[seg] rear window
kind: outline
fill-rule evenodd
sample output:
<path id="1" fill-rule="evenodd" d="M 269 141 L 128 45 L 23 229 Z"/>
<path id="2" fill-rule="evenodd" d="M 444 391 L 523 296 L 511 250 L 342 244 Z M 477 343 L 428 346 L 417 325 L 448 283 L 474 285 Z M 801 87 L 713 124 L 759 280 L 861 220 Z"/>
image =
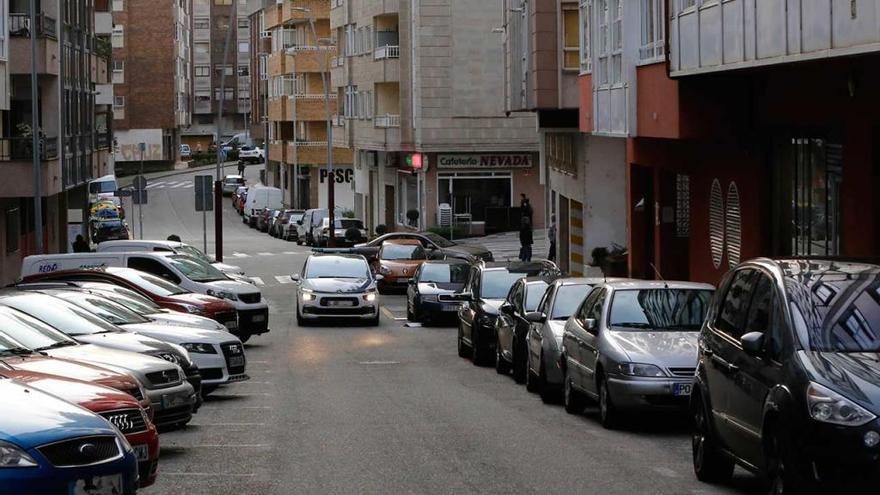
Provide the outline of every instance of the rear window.
<path id="1" fill-rule="evenodd" d="M 395 260 L 424 260 L 426 256 L 424 249 L 419 245 L 386 244 L 382 249 L 380 259 L 392 261 Z"/>
<path id="2" fill-rule="evenodd" d="M 513 273 L 506 270 L 490 270 L 483 272 L 480 287 L 480 297 L 488 299 L 503 299 L 506 297 L 514 283 L 526 275 L 521 273 Z"/>

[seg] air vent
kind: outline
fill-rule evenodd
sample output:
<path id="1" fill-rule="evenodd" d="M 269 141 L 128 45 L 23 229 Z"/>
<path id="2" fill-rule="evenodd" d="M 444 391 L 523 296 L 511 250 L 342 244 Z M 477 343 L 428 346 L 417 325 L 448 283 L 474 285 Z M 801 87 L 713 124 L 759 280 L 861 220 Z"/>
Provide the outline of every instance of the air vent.
<path id="1" fill-rule="evenodd" d="M 731 182 L 728 191 L 726 205 L 726 240 L 728 261 L 730 268 L 734 268 L 740 261 L 741 254 L 742 224 L 740 202 L 740 197 L 736 183 Z"/>
<path id="2" fill-rule="evenodd" d="M 712 182 L 710 197 L 710 232 L 709 230 L 711 255 L 713 264 L 716 269 L 720 268 L 724 249 L 724 212 L 723 195 L 719 181 L 716 179 Z"/>

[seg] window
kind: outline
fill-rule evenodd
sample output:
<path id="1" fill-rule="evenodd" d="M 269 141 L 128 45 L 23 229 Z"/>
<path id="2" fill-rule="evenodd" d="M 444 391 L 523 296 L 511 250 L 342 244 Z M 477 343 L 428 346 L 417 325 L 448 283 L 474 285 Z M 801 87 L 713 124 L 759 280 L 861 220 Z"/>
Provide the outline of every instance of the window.
<path id="1" fill-rule="evenodd" d="M 197 77 L 210 77 L 210 67 L 205 65 L 196 65 L 194 68 L 194 75 Z"/>
<path id="2" fill-rule="evenodd" d="M 735 272 L 729 285 L 715 321 L 715 326 L 719 331 L 723 332 L 736 339 L 740 338 L 743 334 L 743 329 L 745 325 L 747 306 L 751 297 L 754 281 L 755 270 L 746 269 Z"/>
<path id="3" fill-rule="evenodd" d="M 623 25 L 622 21 L 623 9 L 623 0 L 598 0 L 597 12 L 599 31 L 598 38 L 599 42 L 598 77 L 598 82 L 600 86 L 614 85 L 622 82 L 622 47 Z"/>
<path id="4" fill-rule="evenodd" d="M 112 0 L 112 11 L 117 12 L 125 11 L 124 10 L 124 1 L 122 0 Z"/>
<path id="5" fill-rule="evenodd" d="M 111 46 L 114 48 L 120 48 L 124 46 L 124 26 L 119 24 L 115 24 L 112 28 L 111 39 Z"/>
<path id="6" fill-rule="evenodd" d="M 345 45 L 344 56 L 351 56 L 355 55 L 356 46 L 355 45 L 355 37 L 356 25 L 350 24 L 345 26 Z"/>
<path id="7" fill-rule="evenodd" d="M 342 114 L 347 118 L 356 118 L 358 105 L 358 95 L 357 86 L 352 86 L 350 85 L 345 87 L 344 113 Z"/>
<path id="8" fill-rule="evenodd" d="M 124 72 L 124 64 L 125 66 L 124 60 L 118 60 L 114 59 L 112 63 L 112 68 L 113 72 L 115 72 L 119 73 Z"/>
<path id="9" fill-rule="evenodd" d="M 678 0 L 679 6 L 679 12 L 683 11 L 685 10 L 696 6 L 698 2 L 698 0 Z"/>
<path id="10" fill-rule="evenodd" d="M 19 250 L 20 232 L 20 212 L 19 208 L 10 208 L 5 211 L 5 215 L 6 231 L 5 236 L 6 240 L 5 247 L 6 253 L 12 253 Z"/>
<path id="11" fill-rule="evenodd" d="M 580 65 L 579 46 L 579 41 L 580 33 L 579 26 L 580 22 L 577 4 L 572 3 L 562 4 L 561 10 L 562 12 L 562 25 L 563 51 L 562 55 L 563 61 L 562 67 L 566 70 L 578 70 Z"/>
<path id="12" fill-rule="evenodd" d="M 233 67 L 230 65 L 215 64 L 215 72 L 219 75 L 224 75 L 229 76 L 233 75 Z"/>
<path id="13" fill-rule="evenodd" d="M 571 133 L 547 133 L 545 139 L 546 155 L 549 166 L 559 171 L 573 175 L 577 174 L 576 160 L 575 158 L 573 136 Z"/>
<path id="14" fill-rule="evenodd" d="M 258 61 L 259 77 L 262 82 L 268 79 L 267 63 L 268 61 L 268 54 L 260 53 Z"/>
<path id="15" fill-rule="evenodd" d="M 249 28 L 249 20 L 246 18 L 239 18 L 238 21 L 238 27 L 242 29 L 246 29 Z"/>
<path id="16" fill-rule="evenodd" d="M 181 280 L 168 268 L 161 263 L 153 259 L 137 257 L 131 257 L 128 261 L 128 267 L 151 274 L 158 276 L 175 284 L 179 284 Z"/>
<path id="17" fill-rule="evenodd" d="M 195 43 L 193 44 L 194 48 L 194 53 L 197 54 L 208 54 L 209 52 L 209 43 L 206 43 L 203 42 L 199 43 Z"/>
<path id="18" fill-rule="evenodd" d="M 591 34 L 591 12 L 592 0 L 581 0 L 579 7 L 580 33 L 580 70 L 585 73 L 589 73 L 592 69 Z"/>
<path id="19" fill-rule="evenodd" d="M 114 96 L 113 105 L 114 108 L 121 108 L 125 107 L 125 96 Z"/>
<path id="20" fill-rule="evenodd" d="M 214 0 L 214 4 L 217 5 L 230 5 L 232 4 L 232 0 Z"/>
<path id="21" fill-rule="evenodd" d="M 639 55 L 640 60 L 654 62 L 663 60 L 664 56 L 663 52 L 665 44 L 665 27 L 664 6 L 665 2 L 662 0 L 641 0 L 641 45 Z"/>
<path id="22" fill-rule="evenodd" d="M 240 76 L 245 77 L 250 75 L 250 67 L 247 65 L 239 65 L 237 68 L 237 74 Z"/>
<path id="23" fill-rule="evenodd" d="M 210 19 L 208 18 L 201 17 L 193 19 L 193 29 L 210 29 Z"/>
<path id="24" fill-rule="evenodd" d="M 586 311 L 585 319 L 593 319 L 597 321 L 597 325 L 601 319 L 603 306 L 607 293 L 606 289 L 601 289 L 597 291 L 596 297 L 593 299 L 592 303 Z"/>
<path id="25" fill-rule="evenodd" d="M 224 88 L 224 100 L 230 101 L 234 99 L 234 88 Z M 220 88 L 214 88 L 214 99 L 220 101 Z"/>
<path id="26" fill-rule="evenodd" d="M 249 53 L 249 42 L 245 41 L 246 42 L 238 42 L 238 52 L 241 53 L 245 54 Z"/>

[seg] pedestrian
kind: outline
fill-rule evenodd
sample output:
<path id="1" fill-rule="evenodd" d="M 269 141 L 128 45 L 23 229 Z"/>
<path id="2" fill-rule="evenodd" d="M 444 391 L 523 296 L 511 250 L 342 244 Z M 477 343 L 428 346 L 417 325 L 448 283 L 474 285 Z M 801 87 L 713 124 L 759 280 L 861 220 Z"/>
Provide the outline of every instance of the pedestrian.
<path id="1" fill-rule="evenodd" d="M 177 242 L 182 242 L 181 239 L 178 235 L 174 234 L 170 235 L 167 238 L 168 241 Z"/>
<path id="2" fill-rule="evenodd" d="M 198 141 L 196 149 L 197 153 L 198 154 L 202 154 L 202 143 Z"/>
<path id="3" fill-rule="evenodd" d="M 529 217 L 523 216 L 521 221 L 520 236 L 521 247 L 520 254 L 520 260 L 525 262 L 527 261 L 531 261 L 532 255 L 533 234 L 532 229 L 531 221 Z"/>
<path id="4" fill-rule="evenodd" d="M 238 163 L 238 172 L 240 176 L 244 177 L 245 170 L 245 166 L 244 162 L 240 160 Z"/>
<path id="5" fill-rule="evenodd" d="M 77 253 L 90 252 L 91 250 L 89 243 L 85 239 L 82 235 L 77 235 L 75 240 L 73 244 L 73 250 Z"/>
<path id="6" fill-rule="evenodd" d="M 548 260 L 555 262 L 556 258 L 556 243 L 557 227 L 555 217 L 555 215 L 551 215 L 550 222 L 550 226 L 548 230 L 549 247 Z"/>
<path id="7" fill-rule="evenodd" d="M 530 226 L 533 222 L 533 209 L 530 203 L 529 199 L 525 193 L 521 193 L 520 211 L 522 217 L 528 217 Z"/>

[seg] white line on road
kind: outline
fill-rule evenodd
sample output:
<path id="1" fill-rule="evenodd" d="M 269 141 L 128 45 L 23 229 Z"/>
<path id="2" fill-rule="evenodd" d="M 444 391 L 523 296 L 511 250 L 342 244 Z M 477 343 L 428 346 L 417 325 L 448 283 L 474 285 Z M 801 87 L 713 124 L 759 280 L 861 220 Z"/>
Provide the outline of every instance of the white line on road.
<path id="1" fill-rule="evenodd" d="M 274 256 L 274 253 L 266 252 L 260 252 L 256 254 L 260 256 Z"/>
<path id="2" fill-rule="evenodd" d="M 289 284 L 293 283 L 293 281 L 290 277 L 289 275 L 282 275 L 280 276 L 275 276 L 275 279 L 281 284 Z"/>
<path id="3" fill-rule="evenodd" d="M 160 182 L 150 183 L 148 184 L 146 188 L 147 189 L 155 188 L 165 184 L 165 181 L 158 181 Z"/>
<path id="4" fill-rule="evenodd" d="M 250 255 L 243 253 L 237 252 L 233 252 L 232 255 L 233 256 L 237 258 L 246 258 L 250 257 Z"/>
<path id="5" fill-rule="evenodd" d="M 266 284 L 265 283 L 261 277 L 250 277 L 254 284 L 258 286 L 262 286 Z"/>
<path id="6" fill-rule="evenodd" d="M 192 188 L 194 187 L 194 183 L 193 182 L 189 182 L 184 185 L 184 188 Z"/>
<path id="7" fill-rule="evenodd" d="M 190 423 L 186 426 L 201 427 L 210 427 L 221 426 L 225 427 L 238 426 L 266 426 L 266 423 L 226 423 L 218 422 L 216 423 Z"/>
<path id="8" fill-rule="evenodd" d="M 363 361 L 365 362 L 360 362 L 357 364 L 362 365 L 393 365 L 400 364 L 400 362 L 398 361 Z"/>
<path id="9" fill-rule="evenodd" d="M 287 255 L 291 255 L 300 254 L 294 251 L 284 251 L 283 254 Z"/>

